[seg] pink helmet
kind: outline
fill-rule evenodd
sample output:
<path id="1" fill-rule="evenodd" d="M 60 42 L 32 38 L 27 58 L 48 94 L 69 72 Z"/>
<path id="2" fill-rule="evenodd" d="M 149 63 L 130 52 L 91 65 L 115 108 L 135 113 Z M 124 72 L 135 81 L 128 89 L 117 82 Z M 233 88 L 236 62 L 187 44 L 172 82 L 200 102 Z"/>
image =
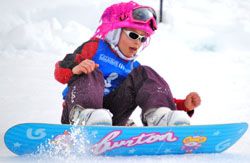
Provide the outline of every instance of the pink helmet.
<path id="1" fill-rule="evenodd" d="M 109 31 L 111 31 L 115 29 L 127 27 L 145 31 L 149 36 L 155 32 L 153 31 L 157 29 L 156 16 L 156 14 L 153 8 L 146 6 L 142 6 L 132 1 L 128 2 L 124 2 L 112 5 L 106 9 L 101 17 L 101 23 L 97 29 L 95 33 L 94 37 L 102 38 L 103 39 Z"/>

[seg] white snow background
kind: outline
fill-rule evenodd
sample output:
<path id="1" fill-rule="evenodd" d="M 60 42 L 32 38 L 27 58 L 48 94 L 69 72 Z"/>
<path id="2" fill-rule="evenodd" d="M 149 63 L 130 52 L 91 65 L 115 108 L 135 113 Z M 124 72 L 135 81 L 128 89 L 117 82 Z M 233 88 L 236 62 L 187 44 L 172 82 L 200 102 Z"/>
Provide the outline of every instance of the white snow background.
<path id="1" fill-rule="evenodd" d="M 151 66 L 164 77 L 169 84 L 175 98 L 184 98 L 190 91 L 197 91 L 202 99 L 202 104 L 196 111 L 192 119 L 192 124 L 210 124 L 240 122 L 250 122 L 250 4 L 250 0 L 164 0 L 164 23 L 159 24 L 159 28 L 151 40 L 151 44 L 141 53 L 138 59 L 141 63 Z M 106 7 L 115 2 L 121 2 L 116 0 L 88 0 L 1 0 L 0 11 L 0 130 L 0 162 L 49 162 L 50 158 L 39 158 L 31 160 L 25 157 L 18 157 L 8 151 L 3 142 L 3 136 L 7 129 L 15 124 L 27 122 L 60 123 L 62 97 L 61 92 L 65 86 L 57 82 L 54 78 L 54 66 L 57 61 L 63 59 L 66 53 L 72 52 L 80 45 L 91 37 L 98 25 L 100 16 Z M 69 162 L 116 162 L 125 160 L 129 162 L 172 162 L 176 163 L 189 162 L 238 162 L 245 163 L 250 162 L 250 130 L 231 148 L 220 154 L 178 155 L 130 157 L 106 157 L 80 158 L 52 161 Z M 136 0 L 136 2 L 152 6 L 159 12 L 159 0 Z M 137 109 L 131 117 L 141 126 L 139 115 L 141 110 Z"/>

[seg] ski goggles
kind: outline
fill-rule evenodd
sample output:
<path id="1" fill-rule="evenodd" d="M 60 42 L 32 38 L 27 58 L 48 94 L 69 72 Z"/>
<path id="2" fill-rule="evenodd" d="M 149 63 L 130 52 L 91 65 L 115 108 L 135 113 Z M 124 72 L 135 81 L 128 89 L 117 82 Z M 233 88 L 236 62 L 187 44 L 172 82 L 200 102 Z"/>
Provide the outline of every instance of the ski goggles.
<path id="1" fill-rule="evenodd" d="M 147 41 L 147 37 L 145 36 L 141 36 L 143 35 L 138 34 L 135 32 L 129 30 L 123 29 L 123 30 L 128 37 L 133 40 L 140 40 L 141 43 L 143 43 Z"/>
<path id="2" fill-rule="evenodd" d="M 153 31 L 157 29 L 157 18 L 156 13 L 153 8 L 147 7 L 140 7 L 133 9 L 131 19 L 132 17 L 132 21 L 135 22 L 147 24 L 149 24 Z"/>

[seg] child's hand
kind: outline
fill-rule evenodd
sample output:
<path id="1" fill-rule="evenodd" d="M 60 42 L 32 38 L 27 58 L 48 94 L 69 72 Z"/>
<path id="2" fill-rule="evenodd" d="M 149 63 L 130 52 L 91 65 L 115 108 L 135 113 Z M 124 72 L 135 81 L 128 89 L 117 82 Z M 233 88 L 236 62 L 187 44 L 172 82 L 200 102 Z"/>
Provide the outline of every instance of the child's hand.
<path id="1" fill-rule="evenodd" d="M 97 68 L 100 66 L 97 64 L 92 60 L 87 59 L 83 61 L 72 69 L 73 74 L 77 74 L 78 75 L 83 73 L 88 74 L 92 72 Z"/>
<path id="2" fill-rule="evenodd" d="M 201 101 L 200 96 L 199 97 L 198 93 L 194 92 L 192 92 L 190 93 L 186 96 L 186 98 L 184 103 L 185 107 L 189 110 L 187 111 L 191 111 L 193 110 L 200 105 Z"/>

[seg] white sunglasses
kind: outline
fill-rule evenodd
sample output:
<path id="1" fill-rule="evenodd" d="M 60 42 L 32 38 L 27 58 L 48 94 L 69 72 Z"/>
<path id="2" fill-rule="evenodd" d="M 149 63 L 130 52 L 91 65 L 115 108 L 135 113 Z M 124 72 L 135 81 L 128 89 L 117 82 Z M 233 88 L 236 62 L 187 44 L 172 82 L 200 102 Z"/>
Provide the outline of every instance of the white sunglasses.
<path id="1" fill-rule="evenodd" d="M 128 30 L 123 29 L 123 30 L 126 34 L 127 36 L 133 40 L 139 40 L 143 43 L 147 41 L 147 37 L 145 36 L 141 36 L 143 35 L 138 34 L 135 32 Z"/>

